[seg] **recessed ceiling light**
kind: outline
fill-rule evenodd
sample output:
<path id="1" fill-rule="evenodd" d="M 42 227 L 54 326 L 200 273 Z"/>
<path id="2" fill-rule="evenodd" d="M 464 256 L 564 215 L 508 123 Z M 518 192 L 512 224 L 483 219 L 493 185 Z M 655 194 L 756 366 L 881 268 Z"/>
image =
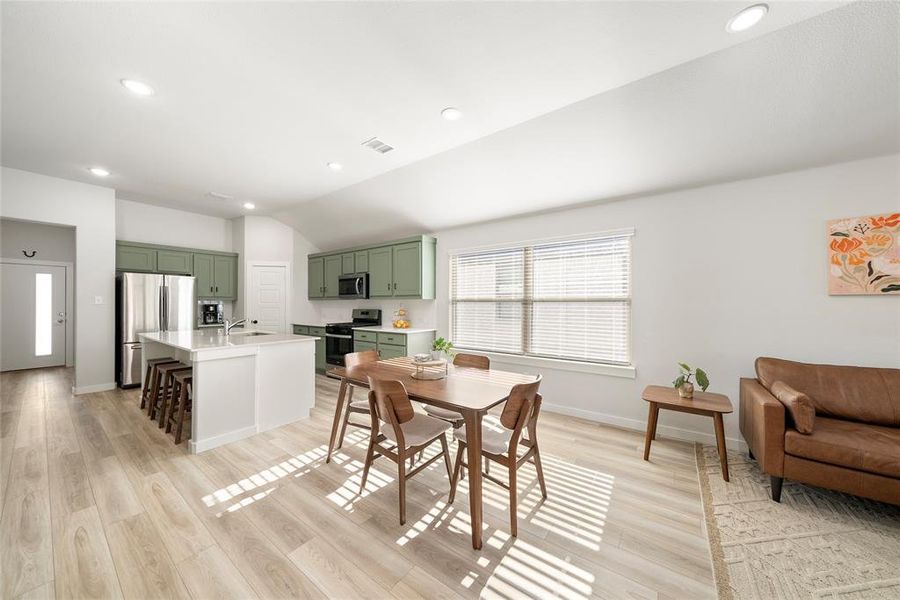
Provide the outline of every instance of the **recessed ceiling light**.
<path id="1" fill-rule="evenodd" d="M 150 96 L 155 93 L 154 89 L 144 82 L 130 79 L 122 79 L 120 82 L 125 88 L 134 94 L 140 96 Z"/>
<path id="2" fill-rule="evenodd" d="M 95 176 L 100 177 L 106 177 L 110 175 L 109 171 L 101 167 L 93 167 L 89 169 L 89 172 Z"/>
<path id="3" fill-rule="evenodd" d="M 741 11 L 729 20 L 726 26 L 726 30 L 733 33 L 744 31 L 754 26 L 762 20 L 766 15 L 768 11 L 768 4 L 757 4 L 746 8 Z"/>
<path id="4" fill-rule="evenodd" d="M 343 167 L 340 163 L 334 162 L 328 162 L 327 165 L 332 171 L 340 171 Z"/>
<path id="5" fill-rule="evenodd" d="M 462 116 L 462 112 L 458 109 L 453 107 L 449 107 L 441 110 L 441 116 L 446 120 L 450 121 L 454 121 L 459 120 Z"/>
<path id="6" fill-rule="evenodd" d="M 245 202 L 244 204 L 243 202 L 243 207 L 248 210 L 252 210 L 255 209 L 255 204 L 249 202 Z"/>

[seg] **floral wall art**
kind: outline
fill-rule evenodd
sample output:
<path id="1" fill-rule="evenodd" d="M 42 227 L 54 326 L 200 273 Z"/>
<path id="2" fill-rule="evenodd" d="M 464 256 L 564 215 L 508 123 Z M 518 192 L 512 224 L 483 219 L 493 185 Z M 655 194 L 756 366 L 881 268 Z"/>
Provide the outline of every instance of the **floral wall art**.
<path id="1" fill-rule="evenodd" d="M 900 227 L 900 212 L 878 215 L 828 221 L 829 293 L 833 295 L 900 295 Z"/>

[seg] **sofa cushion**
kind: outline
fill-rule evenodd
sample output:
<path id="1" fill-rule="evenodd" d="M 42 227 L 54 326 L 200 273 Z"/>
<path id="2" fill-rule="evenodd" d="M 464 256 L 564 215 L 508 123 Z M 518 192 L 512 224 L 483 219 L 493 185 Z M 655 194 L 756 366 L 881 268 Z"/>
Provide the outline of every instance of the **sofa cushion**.
<path id="1" fill-rule="evenodd" d="M 776 381 L 772 386 L 771 392 L 786 408 L 797 431 L 803 434 L 808 434 L 812 433 L 814 427 L 815 413 L 815 408 L 809 397 L 805 394 L 796 390 L 785 383 L 781 381 Z"/>
<path id="2" fill-rule="evenodd" d="M 900 429 L 829 418 L 820 417 L 816 420 L 814 433 L 804 436 L 792 428 L 785 431 L 785 452 L 790 455 L 900 479 Z"/>
<path id="3" fill-rule="evenodd" d="M 771 392 L 773 383 L 780 381 L 807 395 L 813 403 L 817 414 L 881 425 L 900 426 L 900 369 L 874 368 L 808 364 L 773 358 L 761 357 L 756 362 L 757 377 L 763 386 Z"/>

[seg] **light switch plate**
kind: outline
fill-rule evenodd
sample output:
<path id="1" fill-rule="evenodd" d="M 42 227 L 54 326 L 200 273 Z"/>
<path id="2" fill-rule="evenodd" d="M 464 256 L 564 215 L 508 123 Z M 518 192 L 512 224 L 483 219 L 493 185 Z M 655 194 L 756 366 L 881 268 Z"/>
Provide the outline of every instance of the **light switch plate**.
<path id="1" fill-rule="evenodd" d="M 103 297 L 101 296 L 95 296 L 94 299 L 94 304 L 97 305 L 102 305 L 103 303 Z"/>

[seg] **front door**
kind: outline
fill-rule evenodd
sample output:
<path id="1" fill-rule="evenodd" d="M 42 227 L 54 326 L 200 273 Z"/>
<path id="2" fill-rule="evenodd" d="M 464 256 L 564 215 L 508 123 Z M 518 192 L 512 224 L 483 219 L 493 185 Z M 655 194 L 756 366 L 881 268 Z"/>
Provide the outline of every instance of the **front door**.
<path id="1" fill-rule="evenodd" d="M 0 274 L 0 370 L 4 371 L 66 365 L 66 267 L 28 264 L 2 263 Z"/>
<path id="2" fill-rule="evenodd" d="M 274 266 L 252 265 L 251 269 L 250 288 L 247 317 L 250 322 L 248 328 L 280 333 L 286 333 L 286 307 L 287 271 L 284 266 Z"/>

